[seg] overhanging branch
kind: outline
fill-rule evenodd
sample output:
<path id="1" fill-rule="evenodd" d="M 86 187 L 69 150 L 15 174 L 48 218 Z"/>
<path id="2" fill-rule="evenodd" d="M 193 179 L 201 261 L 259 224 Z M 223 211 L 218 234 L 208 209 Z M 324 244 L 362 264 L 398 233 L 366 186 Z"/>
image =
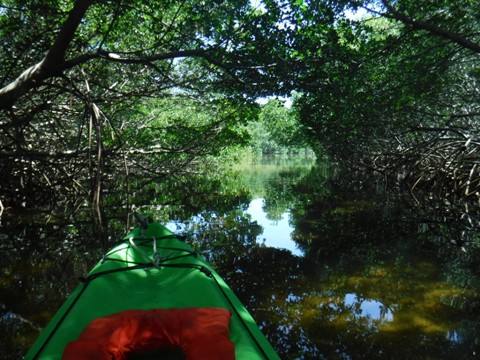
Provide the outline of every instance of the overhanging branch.
<path id="1" fill-rule="evenodd" d="M 416 29 L 424 30 L 432 34 L 443 38 L 451 41 L 467 49 L 469 49 L 477 53 L 480 53 L 480 44 L 474 42 L 464 37 L 446 30 L 438 27 L 430 23 L 422 21 L 418 21 L 413 19 L 398 11 L 386 0 L 382 0 L 382 3 L 385 7 L 388 10 L 389 14 L 382 14 L 382 16 L 389 17 L 397 20 Z M 375 12 L 374 10 L 368 9 L 370 11 Z"/>
<path id="2" fill-rule="evenodd" d="M 80 23 L 88 8 L 93 2 L 93 0 L 77 0 L 68 17 L 61 29 L 56 39 L 43 60 L 27 69 L 11 83 L 0 89 L 0 109 L 8 109 L 23 95 L 33 88 L 34 88 L 50 77 L 61 74 L 65 68 L 64 65 L 65 54 L 69 46 Z"/>

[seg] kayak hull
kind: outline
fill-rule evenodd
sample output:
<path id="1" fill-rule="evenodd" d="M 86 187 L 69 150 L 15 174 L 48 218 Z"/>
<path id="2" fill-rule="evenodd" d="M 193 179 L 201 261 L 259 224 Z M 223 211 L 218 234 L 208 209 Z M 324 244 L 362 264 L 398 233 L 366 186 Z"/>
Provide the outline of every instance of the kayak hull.
<path id="1" fill-rule="evenodd" d="M 55 315 L 26 355 L 25 359 L 60 359 L 67 344 L 77 339 L 88 324 L 96 319 L 127 310 L 174 309 L 197 308 L 224 308 L 231 312 L 229 336 L 235 347 L 235 358 L 248 360 L 261 359 L 280 359 L 243 305 L 224 281 L 207 262 L 194 252 L 192 248 L 177 236 L 158 223 L 150 223 L 147 229 L 138 228 L 126 236 L 125 242 L 112 249 L 104 257 L 83 280 Z"/>

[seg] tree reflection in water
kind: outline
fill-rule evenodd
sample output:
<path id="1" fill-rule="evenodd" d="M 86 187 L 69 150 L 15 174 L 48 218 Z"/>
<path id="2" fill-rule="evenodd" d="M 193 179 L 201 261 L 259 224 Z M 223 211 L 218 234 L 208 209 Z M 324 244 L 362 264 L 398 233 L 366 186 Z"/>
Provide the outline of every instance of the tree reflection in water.
<path id="1" fill-rule="evenodd" d="M 371 179 L 341 176 L 327 168 L 281 163 L 274 167 L 258 166 L 231 173 L 229 182 L 199 183 L 199 179 L 186 179 L 181 198 L 189 202 L 161 207 L 143 206 L 141 210 L 158 219 L 168 219 L 214 265 L 251 312 L 283 359 L 410 359 L 473 358 L 480 344 L 480 308 L 478 260 L 480 256 L 473 240 L 466 252 L 451 244 L 451 235 L 459 229 L 447 222 L 440 222 L 438 210 L 429 212 L 426 208 L 414 208 L 400 196 L 387 193 Z M 85 223 L 58 224 L 47 229 L 42 221 L 26 222 L 18 228 L 4 219 L 0 243 L 2 251 L 8 253 L 0 274 L 1 300 L 0 336 L 3 344 L 0 357 L 6 359 L 19 358 L 67 295 L 76 284 L 75 279 L 86 272 L 101 255 L 100 246 L 88 242 L 92 229 Z M 288 211 L 290 224 L 295 230 L 291 236 L 305 256 L 295 256 L 289 250 L 267 247 L 257 243 L 263 229 L 247 210 L 252 198 L 264 198 L 265 217 L 273 219 Z M 167 188 L 159 183 L 150 204 L 166 203 Z M 477 229 L 464 229 L 472 239 L 478 239 Z M 110 237 L 118 238 L 121 231 L 117 227 Z"/>
<path id="2" fill-rule="evenodd" d="M 253 314 L 282 357 L 286 359 L 337 358 L 401 359 L 410 358 L 471 358 L 478 349 L 479 327 L 474 320 L 480 309 L 480 300 L 477 289 L 478 279 L 472 268 L 471 260 L 476 258 L 474 248 L 468 256 L 444 240 L 453 230 L 448 223 L 444 223 L 445 233 L 440 235 L 437 227 L 430 227 L 433 231 L 425 230 L 425 225 L 434 222 L 438 213 L 429 214 L 426 209 L 414 208 L 401 196 L 386 193 L 384 189 L 369 179 L 326 176 L 325 169 L 317 168 L 286 187 L 283 182 L 270 179 L 264 194 L 264 204 L 279 203 L 275 200 L 283 196 L 283 209 L 289 209 L 291 225 L 295 228 L 293 238 L 305 253 L 304 257 L 293 256 L 291 252 L 279 249 L 246 246 L 243 253 L 238 252 L 238 242 L 225 241 L 222 256 L 211 259 Z M 255 221 L 243 213 L 241 225 L 251 220 L 252 227 L 257 228 Z M 208 238 L 224 238 L 221 226 L 217 235 L 210 233 Z M 276 208 L 273 217 L 281 212 Z M 264 207 L 268 217 L 268 205 Z M 253 233 L 249 243 L 253 244 Z M 197 223 L 197 229 L 203 226 Z"/>

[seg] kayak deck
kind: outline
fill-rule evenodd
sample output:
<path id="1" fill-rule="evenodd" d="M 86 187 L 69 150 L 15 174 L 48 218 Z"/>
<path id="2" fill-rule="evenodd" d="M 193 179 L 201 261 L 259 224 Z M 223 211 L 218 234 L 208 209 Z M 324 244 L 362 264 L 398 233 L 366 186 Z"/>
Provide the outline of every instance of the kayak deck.
<path id="1" fill-rule="evenodd" d="M 220 276 L 184 241 L 159 223 L 150 223 L 146 229 L 139 227 L 125 237 L 125 241 L 112 249 L 103 258 L 82 281 L 55 315 L 26 355 L 26 359 L 60 359 L 66 345 L 77 338 L 85 327 L 95 319 L 128 310 L 203 308 L 213 307 L 228 309 L 232 314 L 230 322 L 230 340 L 235 344 L 235 358 L 248 360 L 261 359 L 280 359 L 277 355 L 244 306 Z"/>

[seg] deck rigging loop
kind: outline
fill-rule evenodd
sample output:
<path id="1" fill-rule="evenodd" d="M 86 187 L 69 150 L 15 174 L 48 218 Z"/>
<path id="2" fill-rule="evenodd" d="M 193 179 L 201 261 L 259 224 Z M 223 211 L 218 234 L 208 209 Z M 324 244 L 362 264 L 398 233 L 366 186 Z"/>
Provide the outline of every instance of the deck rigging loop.
<path id="1" fill-rule="evenodd" d="M 153 251 L 152 256 L 150 256 L 138 246 L 135 242 L 134 237 L 130 237 L 129 240 L 130 245 L 141 255 L 150 263 L 155 267 L 158 268 L 162 265 L 163 262 L 167 260 L 173 255 L 173 251 L 168 254 L 164 256 L 163 256 L 158 252 L 157 245 L 157 239 L 154 237 L 152 237 L 153 244 L 152 247 Z"/>
<path id="2" fill-rule="evenodd" d="M 153 238 L 154 250 L 153 254 L 153 258 L 152 258 L 141 249 L 135 242 L 133 237 L 130 237 L 129 240 L 130 245 L 141 255 L 149 262 L 152 263 L 153 266 L 158 267 L 160 262 L 159 258 L 157 256 L 161 255 L 156 251 L 156 240 L 154 236 Z"/>

